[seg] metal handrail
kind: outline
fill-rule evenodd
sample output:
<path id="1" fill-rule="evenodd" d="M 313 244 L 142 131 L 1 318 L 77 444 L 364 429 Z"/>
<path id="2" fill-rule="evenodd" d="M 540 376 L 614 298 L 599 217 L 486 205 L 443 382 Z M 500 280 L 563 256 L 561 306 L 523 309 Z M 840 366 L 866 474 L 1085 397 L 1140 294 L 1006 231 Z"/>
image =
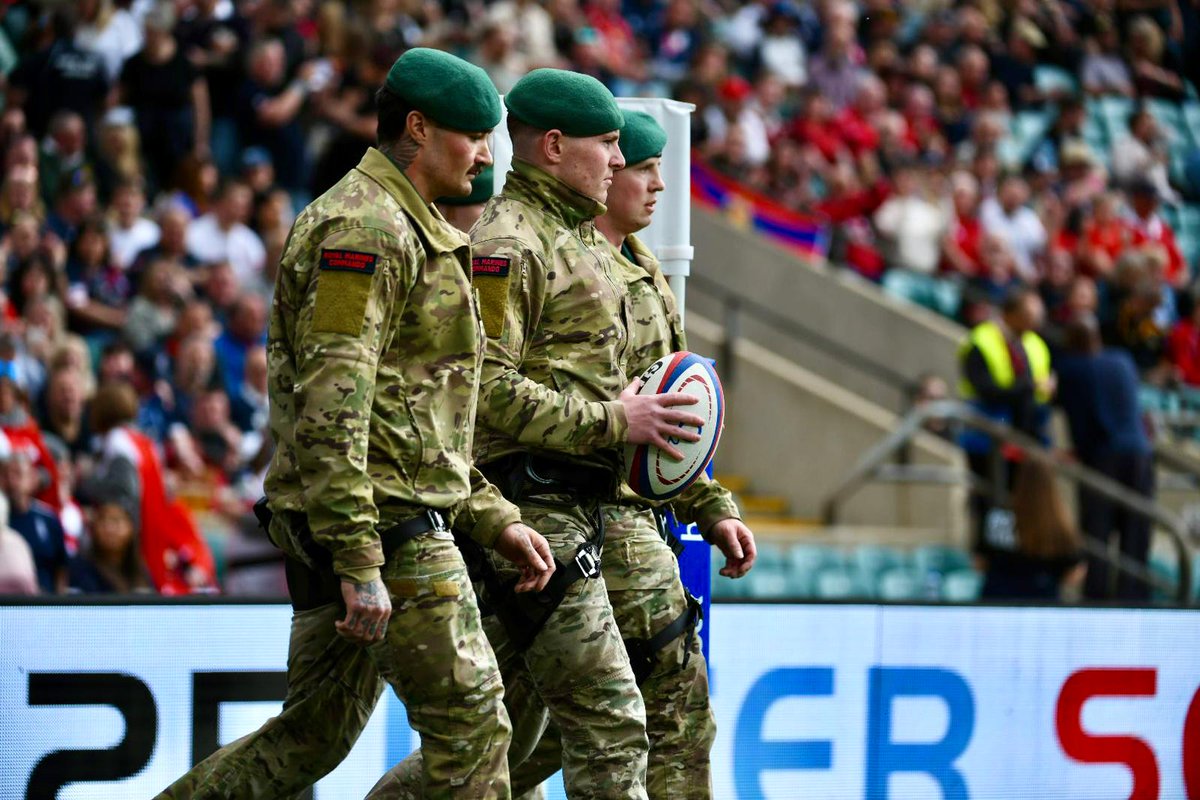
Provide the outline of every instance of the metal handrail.
<path id="1" fill-rule="evenodd" d="M 1110 554 L 1102 547 L 1084 538 L 1084 548 L 1093 555 L 1147 583 L 1172 590 L 1181 605 L 1191 605 L 1192 559 L 1184 523 L 1177 515 L 1104 475 L 1081 465 L 1056 459 L 1053 453 L 1031 437 L 984 415 L 962 402 L 947 400 L 929 403 L 910 412 L 893 431 L 866 451 L 849 473 L 824 501 L 822 511 L 824 523 L 828 526 L 836 524 L 843 505 L 864 486 L 886 473 L 891 480 L 896 480 L 895 469 L 886 463 L 904 450 L 929 420 L 946 420 L 983 432 L 995 440 L 1015 447 L 1027 455 L 1044 459 L 1058 475 L 1068 478 L 1126 509 L 1145 516 L 1166 531 L 1179 557 L 1179 583 L 1173 586 L 1128 557 Z M 960 471 L 960 480 L 983 492 L 994 493 L 996 487 L 976 480 L 976 476 Z M 945 475 L 924 475 L 914 474 L 917 479 L 929 478 L 936 482 L 945 483 Z"/>
<path id="2" fill-rule="evenodd" d="M 763 323 L 792 340 L 818 351 L 898 393 L 903 403 L 910 395 L 915 384 L 911 378 L 882 363 L 860 353 L 831 337 L 795 318 L 783 314 L 749 297 L 731 290 L 714 280 L 694 272 L 688 278 L 689 286 L 717 300 L 721 305 L 725 319 L 726 339 L 722 348 L 728 351 L 740 334 L 740 315 L 743 310 L 748 311 L 755 321 Z M 725 365 L 721 375 L 730 382 L 733 361 L 731 352 L 723 352 L 721 360 Z"/>

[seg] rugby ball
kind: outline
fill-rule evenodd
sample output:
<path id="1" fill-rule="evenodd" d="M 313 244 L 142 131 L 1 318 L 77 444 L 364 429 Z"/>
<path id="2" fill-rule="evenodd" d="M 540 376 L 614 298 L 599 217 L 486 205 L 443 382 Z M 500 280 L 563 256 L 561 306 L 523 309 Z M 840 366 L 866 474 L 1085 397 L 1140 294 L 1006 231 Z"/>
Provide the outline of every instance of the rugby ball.
<path id="1" fill-rule="evenodd" d="M 709 465 L 719 442 L 724 420 L 724 397 L 719 379 L 710 361 L 698 355 L 686 351 L 673 353 L 658 360 L 641 375 L 640 395 L 683 393 L 699 398 L 696 404 L 675 407 L 704 418 L 706 422 L 699 430 L 700 440 L 693 442 L 672 438 L 670 443 L 685 455 L 683 460 L 677 462 L 657 446 L 628 444 L 625 448 L 625 479 L 634 492 L 645 498 L 658 501 L 670 499 L 685 490 Z M 679 426 L 693 430 L 692 426 Z"/>

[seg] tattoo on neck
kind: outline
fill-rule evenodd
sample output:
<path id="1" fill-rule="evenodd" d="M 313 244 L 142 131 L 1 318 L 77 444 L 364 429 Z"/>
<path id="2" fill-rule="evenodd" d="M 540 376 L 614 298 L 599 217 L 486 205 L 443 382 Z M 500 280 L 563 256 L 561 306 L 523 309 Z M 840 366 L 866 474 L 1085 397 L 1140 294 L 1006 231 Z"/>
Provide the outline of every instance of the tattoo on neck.
<path id="1" fill-rule="evenodd" d="M 407 169 L 415 159 L 419 146 L 410 136 L 404 135 L 400 139 L 381 146 L 381 151 L 395 162 L 401 170 Z"/>

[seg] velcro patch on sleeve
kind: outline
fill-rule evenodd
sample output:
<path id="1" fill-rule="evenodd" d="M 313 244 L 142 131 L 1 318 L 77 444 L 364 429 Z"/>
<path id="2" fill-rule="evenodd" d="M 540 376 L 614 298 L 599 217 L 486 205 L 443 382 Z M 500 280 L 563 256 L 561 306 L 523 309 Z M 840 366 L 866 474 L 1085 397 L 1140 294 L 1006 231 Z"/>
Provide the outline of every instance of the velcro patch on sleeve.
<path id="1" fill-rule="evenodd" d="M 491 277 L 504 278 L 509 275 L 511 258 L 492 256 L 477 256 L 472 258 L 472 277 Z"/>
<path id="2" fill-rule="evenodd" d="M 312 328 L 314 333 L 334 333 L 348 335 L 360 335 L 363 326 L 372 289 L 372 280 L 363 278 L 364 273 L 341 268 L 335 268 L 318 273 Z"/>
<path id="3" fill-rule="evenodd" d="M 472 260 L 472 272 L 473 284 L 478 294 L 481 315 L 486 335 L 490 338 L 498 338 L 503 333 L 508 301 L 508 281 L 510 273 L 511 258 L 496 256 L 474 256 Z"/>
<path id="4" fill-rule="evenodd" d="M 321 270 L 334 271 L 343 271 L 369 275 L 374 274 L 378 258 L 375 254 L 358 251 L 339 249 L 322 249 L 319 264 Z"/>

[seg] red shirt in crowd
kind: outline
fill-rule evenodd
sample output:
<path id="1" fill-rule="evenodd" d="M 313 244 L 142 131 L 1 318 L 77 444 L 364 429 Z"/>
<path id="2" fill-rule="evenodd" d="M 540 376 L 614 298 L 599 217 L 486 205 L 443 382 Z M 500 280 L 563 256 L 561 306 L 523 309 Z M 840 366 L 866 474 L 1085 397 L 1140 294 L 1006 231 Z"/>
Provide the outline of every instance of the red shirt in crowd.
<path id="1" fill-rule="evenodd" d="M 856 156 L 866 152 L 874 151 L 878 148 L 880 138 L 878 133 L 868 120 L 860 114 L 856 108 L 850 106 L 843 110 L 835 119 L 833 125 L 834 131 Z"/>
<path id="2" fill-rule="evenodd" d="M 1131 226 L 1131 245 L 1138 246 L 1149 244 L 1157 244 L 1163 247 L 1168 257 L 1168 263 L 1164 277 L 1171 286 L 1179 286 L 1188 278 L 1186 265 L 1171 228 L 1159 214 L 1154 214 L 1145 219 L 1134 217 Z"/>
<path id="3" fill-rule="evenodd" d="M 968 277 L 983 276 L 985 271 L 980 253 L 980 247 L 984 233 L 982 224 L 977 216 L 962 216 L 956 214 L 951 224 L 950 235 L 969 262 L 969 269 L 961 270 L 944 257 L 940 268 L 943 273 L 961 272 Z"/>
<path id="4" fill-rule="evenodd" d="M 1200 329 L 1190 320 L 1181 320 L 1170 334 L 1167 348 L 1168 356 L 1184 382 L 1191 386 L 1200 386 Z"/>

